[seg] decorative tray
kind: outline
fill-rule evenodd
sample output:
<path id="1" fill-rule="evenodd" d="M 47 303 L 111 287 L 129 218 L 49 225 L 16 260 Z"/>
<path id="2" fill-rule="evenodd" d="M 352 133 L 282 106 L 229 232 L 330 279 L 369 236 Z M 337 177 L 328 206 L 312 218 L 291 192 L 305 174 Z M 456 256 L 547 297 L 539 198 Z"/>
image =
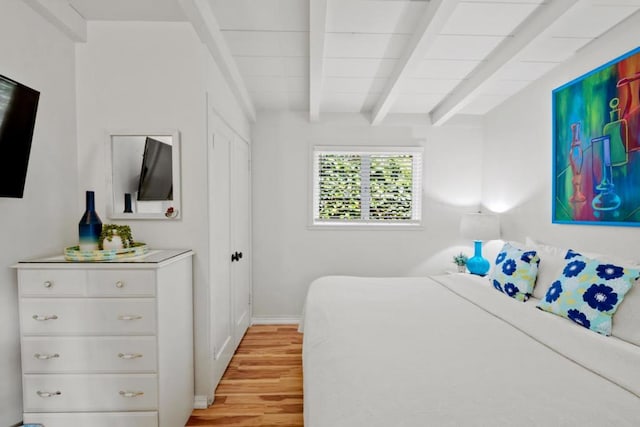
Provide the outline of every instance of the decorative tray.
<path id="1" fill-rule="evenodd" d="M 149 251 L 148 246 L 144 243 L 138 242 L 134 242 L 132 246 L 128 248 L 104 250 L 85 251 L 81 251 L 78 246 L 74 246 L 65 248 L 64 255 L 65 259 L 69 261 L 106 261 L 143 255 Z"/>

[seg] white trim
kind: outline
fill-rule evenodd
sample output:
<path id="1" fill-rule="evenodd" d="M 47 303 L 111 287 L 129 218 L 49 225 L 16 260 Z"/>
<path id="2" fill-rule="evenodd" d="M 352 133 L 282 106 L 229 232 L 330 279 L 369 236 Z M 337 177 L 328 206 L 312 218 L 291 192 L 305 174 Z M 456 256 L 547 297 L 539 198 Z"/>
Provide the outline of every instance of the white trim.
<path id="1" fill-rule="evenodd" d="M 195 395 L 194 400 L 194 409 L 207 409 L 212 403 L 213 405 L 214 398 L 211 398 L 211 399 L 207 396 L 199 395 Z"/>
<path id="2" fill-rule="evenodd" d="M 251 320 L 251 325 L 268 325 L 289 324 L 299 324 L 301 320 L 301 316 L 287 317 L 273 317 L 267 316 L 265 317 L 253 317 Z"/>
<path id="3" fill-rule="evenodd" d="M 385 230 L 394 231 L 407 231 L 424 230 L 425 228 L 424 224 L 417 223 L 403 224 L 376 223 L 364 222 L 359 223 L 357 222 L 345 222 L 341 223 L 337 222 L 327 222 L 325 223 L 313 223 L 307 225 L 307 229 L 311 231 L 325 230 L 342 231 L 381 231 Z"/>
<path id="4" fill-rule="evenodd" d="M 355 153 L 384 153 L 395 154 L 399 152 L 411 152 L 424 153 L 424 147 L 420 145 L 405 146 L 401 145 L 395 146 L 388 146 L 346 145 L 342 146 L 322 145 L 315 145 L 311 147 L 312 151 L 312 156 L 314 151 L 321 151 L 331 153 L 337 153 L 339 154 L 352 152 Z"/>

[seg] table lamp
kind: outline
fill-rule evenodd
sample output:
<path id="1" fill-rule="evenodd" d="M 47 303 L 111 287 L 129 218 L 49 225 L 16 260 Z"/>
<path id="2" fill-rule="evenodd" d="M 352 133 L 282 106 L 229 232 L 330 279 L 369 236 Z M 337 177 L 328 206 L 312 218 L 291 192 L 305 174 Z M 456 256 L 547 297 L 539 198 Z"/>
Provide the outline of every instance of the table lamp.
<path id="1" fill-rule="evenodd" d="M 470 273 L 482 276 L 486 275 L 489 271 L 490 265 L 489 261 L 482 257 L 482 245 L 483 241 L 498 239 L 500 236 L 500 229 L 499 218 L 496 214 L 480 213 L 471 213 L 462 215 L 460 226 L 460 232 L 463 238 L 474 239 L 474 254 L 467 262 L 467 268 Z"/>

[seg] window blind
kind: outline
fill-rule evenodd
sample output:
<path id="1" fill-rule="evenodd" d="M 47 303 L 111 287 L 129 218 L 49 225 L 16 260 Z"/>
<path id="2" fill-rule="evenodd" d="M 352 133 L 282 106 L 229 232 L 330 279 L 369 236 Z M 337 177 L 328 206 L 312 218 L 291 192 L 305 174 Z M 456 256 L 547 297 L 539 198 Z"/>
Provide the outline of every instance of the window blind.
<path id="1" fill-rule="evenodd" d="M 314 168 L 313 215 L 314 224 L 320 225 L 325 224 L 419 224 L 421 219 L 422 152 L 420 148 L 377 149 L 373 150 L 335 149 L 316 147 L 313 157 Z"/>

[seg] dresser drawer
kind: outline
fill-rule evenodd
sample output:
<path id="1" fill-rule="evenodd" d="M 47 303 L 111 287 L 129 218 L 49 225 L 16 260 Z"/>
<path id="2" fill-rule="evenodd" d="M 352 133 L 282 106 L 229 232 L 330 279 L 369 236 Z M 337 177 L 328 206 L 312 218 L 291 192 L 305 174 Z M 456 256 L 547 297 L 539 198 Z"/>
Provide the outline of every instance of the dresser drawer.
<path id="1" fill-rule="evenodd" d="M 72 337 L 24 337 L 22 343 L 22 368 L 24 373 L 122 373 L 126 372 L 151 373 L 156 372 L 157 364 L 156 337 L 148 336 L 140 337 L 86 337 L 82 338 Z"/>
<path id="2" fill-rule="evenodd" d="M 106 374 L 84 375 L 79 374 L 57 375 L 24 374 L 23 379 L 23 398 L 24 412 L 41 412 L 110 411 L 157 410 L 157 376 L 153 374 L 130 374 L 124 375 Z"/>
<path id="3" fill-rule="evenodd" d="M 153 335 L 156 331 L 156 301 L 152 298 L 105 299 L 79 299 L 65 298 L 53 299 L 21 298 L 20 313 L 22 334 L 27 336 L 32 335 Z"/>
<path id="4" fill-rule="evenodd" d="M 80 270 L 18 270 L 20 295 L 24 297 L 32 296 L 37 297 L 49 297 L 84 296 L 86 287 L 87 277 L 86 271 Z"/>
<path id="5" fill-rule="evenodd" d="M 94 297 L 121 297 L 144 296 L 155 296 L 155 272 L 147 270 L 88 270 L 88 277 L 87 296 Z"/>
<path id="6" fill-rule="evenodd" d="M 44 427 L 71 427 L 75 426 L 108 427 L 158 427 L 158 416 L 157 412 L 150 412 L 106 413 L 23 413 L 24 423 L 36 423 L 43 424 Z"/>

